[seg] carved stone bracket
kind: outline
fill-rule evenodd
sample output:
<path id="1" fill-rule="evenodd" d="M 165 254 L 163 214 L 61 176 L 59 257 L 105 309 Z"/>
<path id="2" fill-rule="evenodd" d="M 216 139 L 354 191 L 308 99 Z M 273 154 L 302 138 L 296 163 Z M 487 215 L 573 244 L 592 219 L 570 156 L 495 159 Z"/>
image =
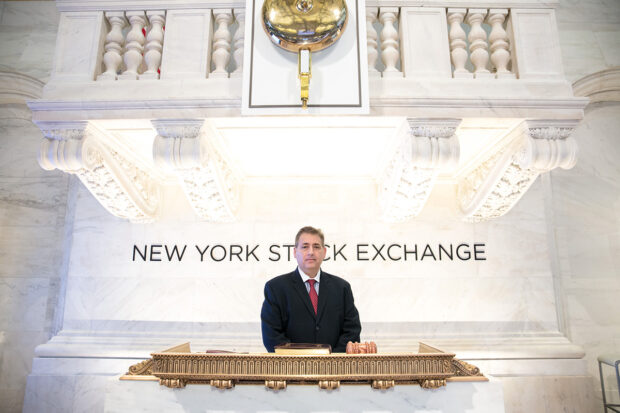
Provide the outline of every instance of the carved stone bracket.
<path id="1" fill-rule="evenodd" d="M 202 130 L 203 120 L 157 120 L 152 122 L 158 133 L 153 146 L 153 155 L 156 165 L 174 172 L 179 177 L 187 197 L 195 212 L 203 219 L 215 222 L 229 222 L 235 220 L 235 212 L 238 202 L 238 188 L 237 181 L 230 167 Z"/>
<path id="2" fill-rule="evenodd" d="M 460 122 L 458 119 L 408 119 L 409 127 L 396 151 L 379 180 L 379 202 L 381 210 L 381 218 L 387 222 L 402 222 L 418 215 L 424 206 L 433 187 L 437 176 L 442 171 L 457 165 L 459 157 L 459 144 L 455 132 Z"/>
<path id="3" fill-rule="evenodd" d="M 44 135 L 38 160 L 41 167 L 46 170 L 58 169 L 76 175 L 103 206 L 115 216 L 137 222 L 150 222 L 156 219 L 160 201 L 160 189 L 156 181 L 147 171 L 136 164 L 128 153 L 121 148 L 114 148 L 102 134 L 86 122 L 39 122 L 38 124 Z"/>
<path id="4" fill-rule="evenodd" d="M 570 169 L 575 165 L 578 148 L 575 140 L 569 137 L 578 121 L 526 121 L 513 130 L 507 138 L 507 143 L 459 181 L 457 195 L 465 221 L 478 222 L 498 217 L 507 213 L 518 201 L 533 183 L 540 173 L 549 171 L 556 168 Z"/>

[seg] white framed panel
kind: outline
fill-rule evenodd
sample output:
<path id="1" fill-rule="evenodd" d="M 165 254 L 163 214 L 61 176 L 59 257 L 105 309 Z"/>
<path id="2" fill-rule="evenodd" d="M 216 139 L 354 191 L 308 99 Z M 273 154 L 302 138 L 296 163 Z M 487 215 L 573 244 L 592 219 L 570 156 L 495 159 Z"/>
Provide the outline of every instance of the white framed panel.
<path id="1" fill-rule="evenodd" d="M 563 79 L 562 63 L 558 33 L 554 9 L 511 9 L 511 20 L 514 38 L 514 46 L 518 68 L 518 77 L 522 79 L 542 79 L 546 78 Z"/>
<path id="2" fill-rule="evenodd" d="M 402 70 L 406 78 L 429 77 L 452 78 L 450 59 L 447 20 L 445 8 L 411 7 L 404 7 L 400 9 L 401 54 L 403 65 Z"/>
<path id="3" fill-rule="evenodd" d="M 207 77 L 210 68 L 212 35 L 213 31 L 211 9 L 199 9 L 197 10 L 171 10 L 167 12 L 166 21 L 166 31 L 164 40 L 161 69 L 161 79 L 176 78 L 186 78 L 203 79 Z"/>
<path id="4" fill-rule="evenodd" d="M 52 76 L 54 80 L 59 79 L 75 81 L 92 81 L 100 71 L 101 67 L 106 30 L 103 12 L 69 12 L 61 14 L 60 18 Z"/>
<path id="5" fill-rule="evenodd" d="M 262 0 L 248 0 L 246 9 L 249 13 L 246 22 L 246 30 L 244 62 L 242 113 L 246 115 L 275 114 L 293 114 L 297 115 L 312 114 L 369 114 L 367 53 L 366 49 L 365 0 L 346 0 L 349 13 L 347 25 L 341 37 L 336 43 L 324 50 L 312 53 L 312 77 L 310 83 L 308 109 L 302 109 L 300 97 L 300 85 L 297 76 L 297 54 L 286 51 L 273 44 L 263 29 L 261 18 Z"/>

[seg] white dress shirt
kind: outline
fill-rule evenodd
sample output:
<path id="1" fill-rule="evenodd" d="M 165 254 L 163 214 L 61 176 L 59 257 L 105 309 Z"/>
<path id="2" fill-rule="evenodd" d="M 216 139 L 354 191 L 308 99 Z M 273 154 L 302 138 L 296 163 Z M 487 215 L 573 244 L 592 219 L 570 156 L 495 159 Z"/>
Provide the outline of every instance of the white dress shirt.
<path id="1" fill-rule="evenodd" d="M 319 287 L 321 271 L 319 268 L 319 270 L 316 276 L 317 277 L 312 278 L 305 274 L 298 266 L 298 270 L 304 284 L 309 295 L 310 287 L 310 283 L 306 282 L 313 278 L 316 282 L 314 285 L 315 290 L 318 297 L 319 291 Z"/>

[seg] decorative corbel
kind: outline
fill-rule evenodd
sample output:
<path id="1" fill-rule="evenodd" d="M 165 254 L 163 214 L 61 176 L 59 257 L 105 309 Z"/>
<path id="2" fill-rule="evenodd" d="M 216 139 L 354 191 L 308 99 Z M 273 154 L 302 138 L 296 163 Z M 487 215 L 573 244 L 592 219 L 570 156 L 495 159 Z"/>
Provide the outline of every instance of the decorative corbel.
<path id="1" fill-rule="evenodd" d="M 499 217 L 507 213 L 518 201 L 534 182 L 540 173 L 547 172 L 558 167 L 568 170 L 575 165 L 578 148 L 576 141 L 570 135 L 579 121 L 572 120 L 529 120 L 522 123 L 509 134 L 506 144 L 464 177 L 458 184 L 457 195 L 465 221 L 477 222 Z"/>
<path id="2" fill-rule="evenodd" d="M 156 165 L 173 172 L 178 176 L 188 199 L 194 210 L 200 218 L 215 222 L 230 222 L 235 220 L 235 213 L 238 203 L 238 189 L 237 180 L 228 164 L 208 138 L 202 128 L 204 122 L 200 120 L 173 119 L 151 121 L 158 133 L 153 146 L 153 157 Z"/>
<path id="3" fill-rule="evenodd" d="M 402 222 L 418 215 L 426 203 L 438 175 L 442 171 L 452 168 L 458 164 L 460 150 L 458 139 L 455 133 L 461 120 L 455 119 L 408 119 L 409 126 L 403 135 L 402 141 L 388 164 L 379 180 L 379 203 L 381 210 L 381 219 L 387 222 Z"/>
<path id="4" fill-rule="evenodd" d="M 85 120 L 75 122 L 37 122 L 44 135 L 38 159 L 40 166 L 46 170 L 58 169 L 67 173 L 75 174 L 103 206 L 115 216 L 137 222 L 151 222 L 156 219 L 160 202 L 160 189 L 157 183 L 146 170 L 136 165 L 122 150 L 103 143 L 108 140 L 101 136 L 102 132 L 91 126 Z"/>

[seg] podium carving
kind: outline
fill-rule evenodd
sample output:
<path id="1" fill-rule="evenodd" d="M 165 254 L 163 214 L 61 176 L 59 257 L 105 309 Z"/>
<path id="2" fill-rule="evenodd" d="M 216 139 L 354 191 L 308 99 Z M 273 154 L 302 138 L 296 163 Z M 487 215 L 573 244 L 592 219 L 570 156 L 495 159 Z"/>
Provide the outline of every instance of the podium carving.
<path id="1" fill-rule="evenodd" d="M 356 354 L 334 353 L 326 355 L 285 355 L 269 353 L 190 353 L 188 344 L 176 347 L 167 351 L 152 354 L 152 359 L 146 360 L 130 367 L 128 372 L 121 379 L 127 380 L 146 379 L 159 380 L 160 384 L 172 388 L 182 388 L 189 384 L 208 384 L 219 389 L 231 389 L 237 384 L 263 384 L 271 390 L 281 390 L 286 388 L 288 384 L 317 384 L 322 389 L 329 390 L 338 389 L 342 383 L 369 383 L 373 389 L 385 390 L 400 384 L 417 384 L 426 389 L 438 388 L 446 385 L 446 381 L 465 377 L 471 380 L 486 380 L 477 367 L 454 358 L 455 354 L 446 353 L 421 343 L 419 353 L 392 353 Z"/>

